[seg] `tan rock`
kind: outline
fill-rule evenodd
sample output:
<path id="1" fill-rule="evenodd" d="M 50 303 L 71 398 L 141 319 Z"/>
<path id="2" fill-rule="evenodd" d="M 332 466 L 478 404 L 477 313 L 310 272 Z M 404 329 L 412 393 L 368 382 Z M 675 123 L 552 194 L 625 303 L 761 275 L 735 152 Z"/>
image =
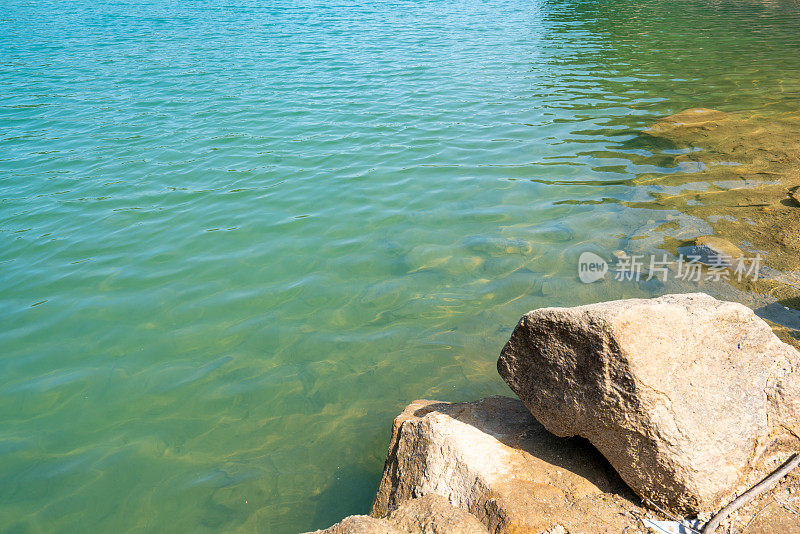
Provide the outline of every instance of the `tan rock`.
<path id="1" fill-rule="evenodd" d="M 405 501 L 385 516 L 386 520 L 394 526 L 410 533 L 429 534 L 488 534 L 486 527 L 474 516 L 463 510 L 452 506 L 446 498 L 436 494 L 428 494 L 422 497 Z"/>
<path id="2" fill-rule="evenodd" d="M 768 510 L 764 514 L 754 517 L 752 523 L 748 524 L 747 534 L 800 534 L 800 523 L 797 515 L 784 508 L 777 505 L 768 503 L 766 506 L 771 506 L 773 510 Z"/>
<path id="3" fill-rule="evenodd" d="M 309 534 L 488 534 L 486 527 L 471 514 L 453 506 L 441 495 L 429 494 L 419 498 L 407 500 L 381 518 L 360 515 L 347 517 L 342 521 L 325 530 L 319 530 Z"/>
<path id="4" fill-rule="evenodd" d="M 635 498 L 604 459 L 583 440 L 558 438 L 547 432 L 531 415 L 520 401 L 504 397 L 490 397 L 475 402 L 454 404 L 431 401 L 414 401 L 395 419 L 387 461 L 372 512 L 372 516 L 382 516 L 407 499 L 434 494 L 442 495 L 453 505 L 475 515 L 491 533 L 527 533 L 538 534 L 553 528 L 560 528 L 574 534 L 618 533 L 629 527 L 629 532 L 637 532 L 636 523 L 630 512 L 640 510 L 630 499 Z"/>
<path id="5" fill-rule="evenodd" d="M 383 519 L 377 519 L 369 516 L 358 515 L 354 516 L 350 516 L 338 523 L 324 530 L 318 530 L 308 534 L 409 534 L 407 531 L 399 529 L 393 526 L 387 521 Z"/>
<path id="6" fill-rule="evenodd" d="M 798 205 L 800 205 L 800 186 L 796 186 L 796 187 L 791 188 L 788 193 L 789 197 L 794 200 L 794 202 Z"/>
<path id="7" fill-rule="evenodd" d="M 547 308 L 530 312 L 521 319 L 497 362 L 499 373 L 545 427 L 559 436 L 585 436 L 605 455 L 627 483 L 640 495 L 677 512 L 713 512 L 788 456 L 787 449 L 797 449 L 800 430 L 800 353 L 777 339 L 766 323 L 741 304 L 722 302 L 703 294 L 686 294 L 648 300 L 634 299 L 569 308 Z"/>

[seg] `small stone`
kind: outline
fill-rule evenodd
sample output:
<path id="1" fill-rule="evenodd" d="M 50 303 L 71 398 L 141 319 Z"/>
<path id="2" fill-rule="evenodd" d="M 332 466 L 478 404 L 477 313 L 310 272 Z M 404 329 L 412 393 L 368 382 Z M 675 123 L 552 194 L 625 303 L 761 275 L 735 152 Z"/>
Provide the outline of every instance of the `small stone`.
<path id="1" fill-rule="evenodd" d="M 789 197 L 794 200 L 794 202 L 798 205 L 800 205 L 800 186 L 796 186 L 796 187 L 791 188 L 788 193 Z"/>

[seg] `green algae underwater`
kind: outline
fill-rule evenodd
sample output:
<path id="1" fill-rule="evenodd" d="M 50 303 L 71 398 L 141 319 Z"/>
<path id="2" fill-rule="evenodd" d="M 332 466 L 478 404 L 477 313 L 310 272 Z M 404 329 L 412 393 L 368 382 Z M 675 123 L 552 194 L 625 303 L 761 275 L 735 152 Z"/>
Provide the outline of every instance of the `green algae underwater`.
<path id="1" fill-rule="evenodd" d="M 791 158 L 775 161 L 737 152 L 729 132 L 770 140 L 771 154 L 792 153 L 793 141 L 775 142 L 774 123 L 791 124 L 800 109 L 800 4 L 789 1 L 411 1 L 173 2 L 7 0 L 0 9 L 0 347 L 0 530 L 7 532 L 296 532 L 328 526 L 346 515 L 368 511 L 379 479 L 393 417 L 414 398 L 460 401 L 509 392 L 495 372 L 495 360 L 518 318 L 530 309 L 696 289 L 748 304 L 793 338 L 800 323 L 791 234 L 783 243 L 765 228 L 788 227 L 798 216 L 786 195 L 797 167 Z M 577 277 L 577 257 L 587 249 L 609 259 L 614 251 L 674 253 L 688 238 L 717 232 L 764 258 L 777 275 L 762 285 L 613 280 L 582 285 Z M 690 108 L 714 109 L 722 137 L 644 133 L 659 120 Z"/>

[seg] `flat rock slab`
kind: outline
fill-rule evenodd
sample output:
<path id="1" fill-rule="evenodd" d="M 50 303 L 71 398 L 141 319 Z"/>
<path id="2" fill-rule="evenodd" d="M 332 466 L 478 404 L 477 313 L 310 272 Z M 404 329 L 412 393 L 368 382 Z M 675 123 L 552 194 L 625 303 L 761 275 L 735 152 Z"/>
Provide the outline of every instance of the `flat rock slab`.
<path id="1" fill-rule="evenodd" d="M 586 534 L 638 532 L 632 512 L 644 512 L 633 501 L 635 497 L 603 457 L 584 440 L 559 438 L 546 431 L 531 415 L 521 401 L 505 397 L 489 397 L 475 402 L 454 404 L 423 400 L 412 402 L 394 422 L 390 448 L 372 513 L 376 517 L 381 517 L 408 499 L 434 494 L 443 496 L 450 504 L 473 515 L 492 533 L 540 533 L 550 530 Z"/>
<path id="2" fill-rule="evenodd" d="M 582 436 L 591 440 L 638 495 L 681 514 L 712 512 L 761 478 L 794 450 L 800 450 L 796 436 L 800 434 L 800 353 L 776 338 L 767 324 L 746 307 L 736 303 L 719 301 L 705 294 L 688 294 L 649 299 L 631 299 L 570 308 L 546 308 L 530 312 L 520 320 L 497 363 L 501 376 L 541 423 L 557 436 Z"/>

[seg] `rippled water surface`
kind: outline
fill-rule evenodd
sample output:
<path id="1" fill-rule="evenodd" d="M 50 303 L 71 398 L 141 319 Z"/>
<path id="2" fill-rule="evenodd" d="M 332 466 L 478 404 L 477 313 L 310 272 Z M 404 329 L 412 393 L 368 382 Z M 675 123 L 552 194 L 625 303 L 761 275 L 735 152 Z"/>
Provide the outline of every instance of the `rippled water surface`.
<path id="1" fill-rule="evenodd" d="M 521 313 L 533 308 L 666 292 L 670 285 L 609 281 L 585 286 L 576 279 L 576 256 L 585 249 L 607 254 L 676 214 L 629 207 L 626 202 L 648 199 L 656 186 L 636 185 L 637 175 L 682 171 L 671 159 L 677 151 L 656 146 L 637 132 L 656 118 L 692 107 L 780 114 L 797 111 L 800 86 L 800 10 L 796 2 L 632 0 L 344 1 L 5 1 L 0 10 L 0 529 L 12 532 L 228 531 L 289 533 L 327 526 L 345 515 L 367 512 L 376 488 L 394 415 L 415 397 L 462 400 L 509 392 L 495 373 L 495 358 Z"/>

